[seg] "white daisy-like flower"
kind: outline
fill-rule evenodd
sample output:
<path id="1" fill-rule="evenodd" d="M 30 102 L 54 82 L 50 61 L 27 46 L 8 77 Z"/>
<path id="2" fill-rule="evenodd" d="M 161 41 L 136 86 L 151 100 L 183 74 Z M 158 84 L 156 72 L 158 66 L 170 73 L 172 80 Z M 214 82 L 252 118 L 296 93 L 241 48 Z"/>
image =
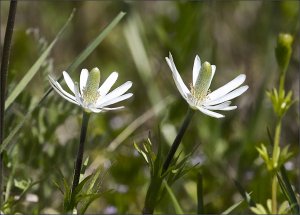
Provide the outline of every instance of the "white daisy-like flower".
<path id="1" fill-rule="evenodd" d="M 178 89 L 182 96 L 188 103 L 191 108 L 198 110 L 205 114 L 217 118 L 221 118 L 225 116 L 213 111 L 227 111 L 232 110 L 237 108 L 237 106 L 230 106 L 231 102 L 230 100 L 239 96 L 245 92 L 249 87 L 247 85 L 239 87 L 246 80 L 246 75 L 242 74 L 223 86 L 212 92 L 210 92 L 209 88 L 214 75 L 216 70 L 216 66 L 209 63 L 205 62 L 201 65 L 200 59 L 198 55 L 195 57 L 193 69 L 193 79 L 190 85 L 190 91 L 186 86 L 177 70 L 172 57 L 171 52 L 166 60 L 172 72 L 173 78 Z"/>
<path id="2" fill-rule="evenodd" d="M 134 94 L 130 93 L 125 93 L 130 89 L 132 85 L 131 81 L 126 82 L 109 93 L 108 93 L 111 88 L 116 81 L 118 77 L 118 73 L 116 72 L 111 73 L 109 77 L 105 80 L 103 84 L 99 87 L 100 81 L 100 70 L 97 68 L 93 68 L 89 73 L 87 69 L 82 69 L 80 76 L 80 82 L 79 87 L 77 82 L 74 83 L 67 72 L 63 71 L 63 76 L 66 83 L 73 95 L 65 91 L 57 81 L 55 81 L 49 74 L 49 80 L 52 86 L 58 94 L 70 102 L 80 106 L 87 112 L 93 112 L 98 113 L 103 111 L 114 110 L 124 108 L 124 106 L 114 107 L 107 107 L 109 106 L 129 98 Z"/>

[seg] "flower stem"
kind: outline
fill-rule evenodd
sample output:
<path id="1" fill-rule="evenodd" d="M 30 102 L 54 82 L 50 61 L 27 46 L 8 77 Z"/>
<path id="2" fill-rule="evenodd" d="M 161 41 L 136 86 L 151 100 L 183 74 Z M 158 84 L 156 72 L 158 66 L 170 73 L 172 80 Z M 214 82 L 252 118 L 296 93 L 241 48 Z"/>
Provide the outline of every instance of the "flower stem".
<path id="1" fill-rule="evenodd" d="M 75 190 L 79 182 L 81 169 L 82 165 L 84 149 L 84 145 L 86 137 L 87 130 L 90 114 L 84 111 L 83 112 L 82 126 L 81 128 L 80 141 L 77 153 L 77 156 L 75 165 L 73 181 L 71 195 L 72 200 L 75 196 Z"/>
<path id="2" fill-rule="evenodd" d="M 273 152 L 272 156 L 274 164 L 274 167 L 277 167 L 278 166 L 278 162 L 279 156 L 278 156 L 280 148 L 280 144 L 279 146 L 280 141 L 281 125 L 281 119 L 279 119 L 276 126 L 275 131 L 274 141 Z"/>
<path id="3" fill-rule="evenodd" d="M 163 168 L 161 174 L 153 176 L 151 178 L 150 184 L 148 188 L 145 200 L 144 207 L 142 212 L 144 215 L 147 214 L 153 214 L 155 208 L 157 203 L 157 200 L 159 197 L 163 180 L 163 179 L 162 175 L 166 172 L 173 158 L 187 128 L 191 120 L 194 113 L 194 112 L 195 111 L 190 108 L 189 107 L 183 123 L 170 149 L 166 159 L 163 165 Z"/>
<path id="4" fill-rule="evenodd" d="M 1 92 L 0 99 L 0 145 L 2 145 L 4 134 L 3 136 L 4 128 L 4 110 L 5 104 L 6 86 L 8 69 L 10 53 L 12 36 L 13 34 L 14 24 L 16 12 L 17 5 L 17 1 L 15 0 L 11 0 L 8 17 L 6 29 L 3 46 L 1 63 L 0 88 Z M 1 152 L 0 157 L 0 207 L 2 204 L 2 189 L 3 167 L 3 155 Z"/>
<path id="5" fill-rule="evenodd" d="M 162 175 L 167 170 L 178 148 L 180 144 L 184 134 L 191 120 L 194 113 L 194 112 L 195 111 L 190 108 L 189 107 L 183 123 L 169 151 L 166 159 L 163 165 Z"/>
<path id="6" fill-rule="evenodd" d="M 272 180 L 272 214 L 277 214 L 277 178 L 276 174 L 274 174 Z"/>

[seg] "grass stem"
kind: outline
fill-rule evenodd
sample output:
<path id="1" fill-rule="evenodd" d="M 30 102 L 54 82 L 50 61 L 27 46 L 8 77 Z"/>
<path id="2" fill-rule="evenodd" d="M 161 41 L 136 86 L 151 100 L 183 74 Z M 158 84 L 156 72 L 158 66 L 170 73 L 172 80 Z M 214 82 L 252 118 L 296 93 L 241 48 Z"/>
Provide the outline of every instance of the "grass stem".
<path id="1" fill-rule="evenodd" d="M 5 103 L 7 78 L 9 61 L 11 45 L 11 43 L 13 32 L 15 20 L 16 11 L 17 7 L 17 0 L 11 0 L 10 5 L 8 17 L 5 34 L 3 47 L 2 54 L 1 64 L 0 87 L 1 92 L 0 99 L 0 144 L 1 146 L 3 141 L 4 135 L 3 136 L 4 131 L 4 107 Z M 3 153 L 0 153 L 0 207 L 2 204 L 2 200 L 3 175 Z"/>

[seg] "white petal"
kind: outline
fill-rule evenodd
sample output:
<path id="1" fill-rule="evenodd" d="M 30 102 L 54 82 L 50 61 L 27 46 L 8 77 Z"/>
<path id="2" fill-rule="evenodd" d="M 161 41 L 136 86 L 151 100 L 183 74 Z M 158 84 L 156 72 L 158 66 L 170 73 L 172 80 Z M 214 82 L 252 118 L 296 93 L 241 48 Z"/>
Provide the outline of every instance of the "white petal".
<path id="1" fill-rule="evenodd" d="M 101 86 L 98 90 L 98 92 L 99 92 L 101 96 L 105 96 L 109 91 L 113 85 L 116 81 L 118 77 L 118 73 L 116 72 L 111 73 L 110 75 Z"/>
<path id="2" fill-rule="evenodd" d="M 228 107 L 231 103 L 231 101 L 227 101 L 225 102 L 214 106 L 204 105 L 204 108 L 211 110 L 218 110 Z"/>
<path id="3" fill-rule="evenodd" d="M 223 86 L 214 91 L 208 95 L 208 97 L 210 100 L 214 100 L 221 97 L 225 95 L 231 91 L 238 87 L 245 81 L 247 75 L 241 74 L 234 79 Z"/>
<path id="4" fill-rule="evenodd" d="M 77 102 L 83 107 L 83 104 L 79 91 L 78 83 L 76 82 L 74 85 L 74 90 Z"/>
<path id="5" fill-rule="evenodd" d="M 127 99 L 131 97 L 134 94 L 130 93 L 128 93 L 123 95 L 122 95 L 118 97 L 116 97 L 103 103 L 100 105 L 98 106 L 97 104 L 97 108 L 105 108 L 103 107 L 108 106 L 116 103 Z"/>
<path id="6" fill-rule="evenodd" d="M 67 72 L 63 71 L 63 75 L 66 83 L 70 90 L 75 94 L 74 89 L 74 83 Z"/>
<path id="7" fill-rule="evenodd" d="M 201 61 L 198 55 L 197 54 L 194 61 L 193 72 L 193 85 L 195 85 L 197 79 L 200 73 L 201 69 Z"/>
<path id="8" fill-rule="evenodd" d="M 103 111 L 103 109 L 99 109 L 90 107 L 87 109 L 93 112 L 98 113 L 99 113 Z"/>
<path id="9" fill-rule="evenodd" d="M 69 98 L 75 100 L 76 102 L 76 98 L 72 95 L 65 91 L 57 81 L 53 81 L 55 80 L 49 76 L 50 82 L 50 84 L 51 82 L 53 87 L 54 85 L 57 89 L 58 90 L 62 93 Z"/>
<path id="10" fill-rule="evenodd" d="M 187 94 L 190 93 L 190 92 L 184 83 L 179 73 L 178 72 L 173 60 L 171 53 L 169 54 L 169 58 L 166 57 L 166 60 L 172 72 L 173 78 L 178 89 L 183 97 L 184 98 L 186 98 Z"/>
<path id="11" fill-rule="evenodd" d="M 205 102 L 205 105 L 213 105 L 221 103 L 237 97 L 245 92 L 248 88 L 247 84 L 246 86 L 244 86 L 240 87 L 225 95 L 224 96 L 214 100 Z"/>
<path id="12" fill-rule="evenodd" d="M 98 109 L 100 108 L 91 108 L 93 107 L 87 108 L 93 112 L 97 113 L 106 111 L 117 110 L 125 108 L 123 107 L 125 106 L 121 106 L 117 107 L 113 107 L 111 108 L 106 107 L 102 108 Z"/>
<path id="13" fill-rule="evenodd" d="M 125 108 L 124 106 L 120 106 L 118 107 L 110 107 L 112 108 L 106 107 L 102 108 L 102 109 L 107 111 L 110 110 L 117 110 Z"/>
<path id="14" fill-rule="evenodd" d="M 103 97 L 100 97 L 96 103 L 96 106 L 102 106 L 102 104 L 121 95 L 122 95 L 128 91 L 131 87 L 132 86 L 132 82 L 131 81 L 127 81 L 127 82 L 115 89 L 111 92 Z"/>
<path id="15" fill-rule="evenodd" d="M 215 65 L 211 65 L 212 73 L 209 80 L 208 81 L 208 86 L 210 86 L 213 78 L 216 70 L 216 66 Z"/>
<path id="16" fill-rule="evenodd" d="M 83 91 L 81 91 L 85 88 L 89 73 L 87 69 L 82 69 L 80 76 L 80 91 L 82 95 L 83 93 Z"/>
<path id="17" fill-rule="evenodd" d="M 216 66 L 215 65 L 211 65 L 212 70 L 212 74 L 210 82 L 211 82 L 215 74 L 216 70 Z"/>
<path id="18" fill-rule="evenodd" d="M 224 115 L 211 111 L 206 109 L 202 107 L 198 107 L 199 110 L 203 113 L 209 116 L 217 118 L 221 118 L 225 116 Z"/>
<path id="19" fill-rule="evenodd" d="M 222 111 L 228 111 L 233 110 L 237 108 L 237 106 L 228 106 L 228 107 L 220 109 Z"/>
<path id="20" fill-rule="evenodd" d="M 79 105 L 78 102 L 77 102 L 75 97 L 64 91 L 61 87 L 58 82 L 54 81 L 49 75 L 49 80 L 51 85 L 57 93 L 65 99 L 72 103 Z"/>

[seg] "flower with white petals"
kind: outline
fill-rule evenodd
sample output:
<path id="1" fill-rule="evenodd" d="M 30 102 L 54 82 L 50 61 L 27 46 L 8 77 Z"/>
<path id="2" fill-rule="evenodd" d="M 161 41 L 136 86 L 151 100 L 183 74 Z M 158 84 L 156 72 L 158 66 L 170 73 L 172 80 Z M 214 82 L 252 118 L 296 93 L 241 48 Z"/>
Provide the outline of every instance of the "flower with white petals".
<path id="1" fill-rule="evenodd" d="M 103 84 L 99 87 L 100 81 L 100 70 L 97 68 L 93 68 L 89 73 L 87 69 L 82 69 L 80 76 L 80 82 L 79 87 L 77 82 L 74 83 L 67 72 L 64 71 L 63 74 L 64 79 L 68 87 L 73 94 L 71 94 L 65 91 L 58 82 L 54 80 L 50 75 L 49 80 L 52 86 L 58 94 L 67 100 L 75 104 L 80 106 L 87 112 L 93 112 L 98 113 L 103 111 L 114 110 L 124 108 L 124 106 L 114 107 L 107 107 L 111 105 L 130 98 L 134 94 L 130 93 L 125 93 L 130 89 L 132 85 L 131 81 L 126 82 L 109 93 L 108 93 L 111 88 L 116 81 L 118 77 L 118 73 L 116 72 L 111 73 L 109 77 L 105 80 Z"/>
<path id="2" fill-rule="evenodd" d="M 209 88 L 214 75 L 216 70 L 216 66 L 209 63 L 205 62 L 201 65 L 200 59 L 198 55 L 195 57 L 193 69 L 193 80 L 190 86 L 190 90 L 187 88 L 177 70 L 172 57 L 171 52 L 166 60 L 172 72 L 173 78 L 178 89 L 183 98 L 187 101 L 190 107 L 196 110 L 200 110 L 204 114 L 217 118 L 221 118 L 225 116 L 213 111 L 227 111 L 232 110 L 237 108 L 237 106 L 230 106 L 231 102 L 230 100 L 239 96 L 245 92 L 248 88 L 247 85 L 239 87 L 246 80 L 246 75 L 242 74 L 223 86 L 212 92 L 210 92 Z"/>

